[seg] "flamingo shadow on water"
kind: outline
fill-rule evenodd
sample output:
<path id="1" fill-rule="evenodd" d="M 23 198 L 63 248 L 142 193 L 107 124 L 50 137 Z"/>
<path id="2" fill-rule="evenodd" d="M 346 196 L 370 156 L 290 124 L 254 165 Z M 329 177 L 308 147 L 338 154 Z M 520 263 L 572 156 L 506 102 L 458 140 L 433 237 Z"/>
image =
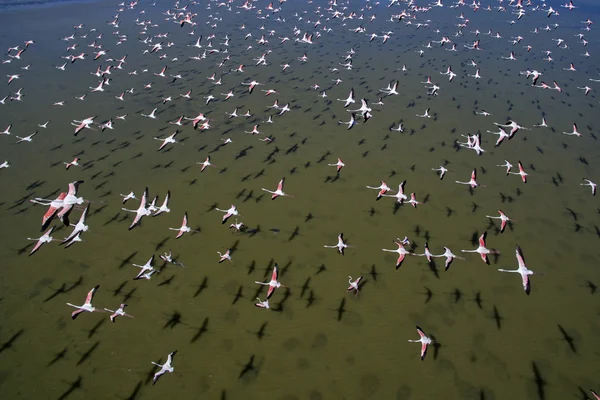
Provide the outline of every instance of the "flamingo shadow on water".
<path id="1" fill-rule="evenodd" d="M 204 335 L 208 330 L 209 319 L 207 316 L 203 321 L 202 325 L 198 328 L 195 334 L 190 341 L 190 343 L 194 343 Z"/>
<path id="2" fill-rule="evenodd" d="M 547 386 L 547 383 L 543 378 L 535 361 L 532 361 L 531 366 L 532 364 L 533 380 L 534 382 L 536 387 L 537 395 L 539 400 L 545 400 L 546 398 L 545 390 L 545 386 Z"/>
<path id="3" fill-rule="evenodd" d="M 60 396 L 56 399 L 59 400 L 64 400 L 67 398 L 77 390 L 82 388 L 82 378 L 80 374 L 77 379 L 69 384 L 70 385 L 68 389 Z"/>
<path id="4" fill-rule="evenodd" d="M 255 359 L 255 355 L 253 354 L 252 354 L 249 359 L 248 361 L 243 367 L 237 379 L 241 379 L 247 376 L 248 376 L 248 374 L 252 372 L 255 376 L 254 375 L 255 378 L 259 371 L 258 368 L 254 364 Z M 251 378 L 250 376 L 247 378 Z"/>
<path id="5" fill-rule="evenodd" d="M 196 290 L 193 296 L 194 298 L 198 296 L 207 288 L 208 288 L 208 277 L 206 276 L 205 275 L 201 283 L 198 285 Z"/>

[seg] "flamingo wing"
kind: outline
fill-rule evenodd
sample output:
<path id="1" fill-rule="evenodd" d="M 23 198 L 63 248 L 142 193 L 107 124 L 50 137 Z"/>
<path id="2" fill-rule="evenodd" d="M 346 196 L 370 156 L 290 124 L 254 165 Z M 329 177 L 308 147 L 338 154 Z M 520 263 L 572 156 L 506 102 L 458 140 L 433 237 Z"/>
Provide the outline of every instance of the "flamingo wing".
<path id="1" fill-rule="evenodd" d="M 271 281 L 277 281 L 278 277 L 278 268 L 276 264 L 273 269 L 271 279 Z"/>
<path id="2" fill-rule="evenodd" d="M 421 348 L 421 360 L 423 361 L 426 355 L 427 350 L 428 348 L 428 344 L 424 343 L 422 343 Z"/>
<path id="3" fill-rule="evenodd" d="M 72 196 L 76 196 L 79 184 L 83 183 L 83 181 L 76 181 L 69 183 L 68 188 L 69 186 L 68 195 Z"/>
<path id="4" fill-rule="evenodd" d="M 482 247 L 486 247 L 486 241 L 487 231 L 480 236 L 479 241 L 479 246 Z"/>
<path id="5" fill-rule="evenodd" d="M 140 202 L 140 207 L 141 207 L 145 208 L 147 203 L 148 192 L 148 188 L 146 187 L 143 193 L 143 195 Z"/>
<path id="6" fill-rule="evenodd" d="M 131 224 L 128 229 L 130 230 L 138 224 L 141 219 L 143 215 L 139 213 L 137 213 L 132 223 Z"/>
<path id="7" fill-rule="evenodd" d="M 84 304 L 91 305 L 92 299 L 99 286 L 98 284 L 97 286 L 91 289 L 88 293 L 86 297 L 86 300 Z"/>
<path id="8" fill-rule="evenodd" d="M 516 255 L 519 266 L 519 269 L 526 269 L 526 266 L 523 254 L 521 248 L 517 244 L 516 249 Z"/>
<path id="9" fill-rule="evenodd" d="M 489 262 L 488 255 L 483 253 L 481 254 L 480 254 L 483 261 L 485 263 L 489 265 Z"/>
<path id="10" fill-rule="evenodd" d="M 40 240 L 38 240 L 38 241 L 32 250 L 29 254 L 29 256 L 33 255 L 42 245 L 44 243 Z"/>
<path id="11" fill-rule="evenodd" d="M 67 227 L 69 224 L 68 215 L 73 208 L 73 207 L 72 203 L 68 205 L 64 205 L 60 211 L 58 212 L 57 216 Z"/>
<path id="12" fill-rule="evenodd" d="M 84 210 L 80 218 L 79 223 L 84 223 L 88 213 L 89 207 L 89 203 Z"/>
<path id="13" fill-rule="evenodd" d="M 531 290 L 531 285 L 529 277 L 527 274 L 522 274 L 522 282 L 524 290 L 527 295 L 529 295 Z"/>
<path id="14" fill-rule="evenodd" d="M 80 309 L 73 311 L 71 315 L 71 316 L 73 320 L 81 313 L 85 311 L 81 309 Z"/>
<path id="15" fill-rule="evenodd" d="M 503 219 L 501 221 L 501 228 L 500 232 L 503 233 L 507 224 L 507 220 Z"/>
<path id="16" fill-rule="evenodd" d="M 62 207 L 63 207 L 62 202 L 66 196 L 68 194 L 64 192 L 61 192 L 57 198 L 52 202 L 46 213 L 44 214 L 42 222 L 42 229 L 44 229 L 52 218 L 53 218 L 58 210 Z M 54 206 L 52 203 L 56 203 L 58 202 L 62 203 L 58 206 Z"/>
<path id="17" fill-rule="evenodd" d="M 402 254 L 399 254 L 396 264 L 396 269 L 398 269 L 401 265 L 403 262 L 405 258 L 405 254 L 404 253 L 400 253 Z"/>

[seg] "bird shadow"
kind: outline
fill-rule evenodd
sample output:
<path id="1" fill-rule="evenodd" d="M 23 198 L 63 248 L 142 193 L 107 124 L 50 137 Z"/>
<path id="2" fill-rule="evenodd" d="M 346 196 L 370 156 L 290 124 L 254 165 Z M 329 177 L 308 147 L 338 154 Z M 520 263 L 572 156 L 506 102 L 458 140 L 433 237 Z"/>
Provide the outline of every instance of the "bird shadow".
<path id="1" fill-rule="evenodd" d="M 0 346 L 0 354 L 8 349 L 13 347 L 13 345 L 19 338 L 24 332 L 24 329 L 21 329 Z"/>
<path id="2" fill-rule="evenodd" d="M 563 327 L 559 324 L 558 323 L 558 328 L 563 337 L 563 339 L 569 346 L 569 347 L 573 353 L 577 354 L 577 350 L 574 341 L 573 337 L 569 335 Z"/>
<path id="3" fill-rule="evenodd" d="M 100 343 L 98 340 L 97 342 L 92 345 L 80 358 L 77 363 L 76 366 L 80 366 L 83 363 L 90 358 L 93 353 L 98 347 Z"/>
<path id="4" fill-rule="evenodd" d="M 78 378 L 70 384 L 69 388 L 58 397 L 57 400 L 63 400 L 67 398 L 77 390 L 81 388 L 82 377 L 78 375 Z"/>
<path id="5" fill-rule="evenodd" d="M 199 339 L 208 331 L 207 326 L 208 328 L 209 319 L 210 318 L 206 317 L 203 322 L 202 324 L 197 330 L 195 334 L 190 341 L 190 343 L 194 343 Z"/>
<path id="6" fill-rule="evenodd" d="M 247 376 L 250 373 L 254 373 L 255 375 L 258 373 L 258 369 L 254 364 L 255 359 L 255 355 L 253 354 L 252 354 L 249 359 L 247 363 L 245 364 L 244 365 L 238 376 L 238 380 L 243 378 Z"/>
<path id="7" fill-rule="evenodd" d="M 545 392 L 545 387 L 547 383 L 543 378 L 535 361 L 532 361 L 532 371 L 534 376 L 533 379 L 536 386 L 537 395 L 539 400 L 545 400 L 546 397 Z"/>
<path id="8" fill-rule="evenodd" d="M 431 335 L 432 343 L 433 349 L 434 347 L 433 358 L 435 360 L 437 360 L 439 355 L 439 351 L 442 347 L 443 346 L 439 343 L 434 335 Z"/>

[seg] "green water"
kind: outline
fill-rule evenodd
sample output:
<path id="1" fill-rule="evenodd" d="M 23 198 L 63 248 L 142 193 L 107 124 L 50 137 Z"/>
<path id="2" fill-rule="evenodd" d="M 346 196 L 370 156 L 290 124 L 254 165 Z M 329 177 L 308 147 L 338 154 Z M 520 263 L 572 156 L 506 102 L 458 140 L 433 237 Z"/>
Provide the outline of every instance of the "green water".
<path id="1" fill-rule="evenodd" d="M 151 399 L 170 395 L 183 399 L 461 399 L 582 399 L 589 388 L 599 389 L 598 304 L 598 205 L 581 178 L 599 179 L 597 92 L 585 96 L 576 87 L 595 84 L 598 46 L 587 31 L 589 59 L 575 36 L 587 14 L 559 9 L 559 30 L 532 35 L 530 30 L 556 21 L 532 11 L 511 27 L 508 13 L 443 8 L 417 14 L 417 21 L 431 20 L 427 29 L 386 21 L 404 7 L 364 9 L 365 19 L 320 21 L 334 30 L 306 45 L 293 43 L 293 25 L 313 33 L 317 4 L 287 1 L 281 12 L 260 21 L 253 12 L 195 5 L 197 26 L 180 28 L 162 15 L 172 3 L 144 4 L 121 12 L 119 32 L 129 38 L 120 46 L 109 24 L 117 10 L 111 2 L 0 12 L 0 45 L 3 49 L 35 39 L 21 60 L 0 66 L 3 74 L 23 74 L 0 94 L 23 87 L 24 101 L 0 105 L 0 130 L 12 123 L 11 136 L 1 136 L 0 161 L 9 160 L 11 168 L 0 170 L 1 191 L 0 383 L 4 399 Z M 26 201 L 34 197 L 55 198 L 73 180 L 83 180 L 78 193 L 92 202 L 83 241 L 63 250 L 55 241 L 28 257 L 46 208 Z M 444 272 L 443 258 L 430 267 L 424 257 L 408 257 L 397 271 L 394 254 L 381 252 L 397 237 L 408 236 L 419 254 L 427 240 L 433 254 L 477 247 L 471 240 L 487 229 L 489 247 L 501 252 L 487 267 L 476 254 L 467 254 Z M 143 219 L 141 225 L 128 232 L 133 215 L 122 211 L 121 195 L 147 187 L 151 198 L 171 192 L 170 213 Z M 400 96 L 384 97 L 384 106 L 373 106 L 373 118 L 348 131 L 336 121 L 349 119 L 340 101 L 351 88 L 373 104 L 388 82 L 398 79 Z M 99 80 L 89 74 L 106 61 L 92 61 L 90 44 L 99 33 L 108 58 L 128 57 L 123 70 L 114 70 L 105 92 L 89 93 Z M 79 304 L 96 284 L 95 307 L 115 309 L 123 301 L 134 319 L 119 318 L 113 325 L 106 314 L 85 313 L 72 322 L 67 302 Z M 365 188 L 382 180 L 393 188 L 406 179 L 406 193 L 415 192 L 422 206 L 394 208 L 394 199 L 375 200 L 376 192 Z M 200 132 L 185 124 L 175 143 L 159 153 L 157 137 L 166 137 L 176 128 L 166 122 L 202 112 L 211 119 L 211 130 Z M 185 268 L 167 265 L 149 281 L 133 281 L 139 264 L 170 249 Z M 551 128 L 523 131 L 494 149 L 495 136 L 485 133 L 511 118 L 527 128 L 539 123 L 544 112 Z M 200 61 L 188 59 L 204 50 L 192 47 L 191 29 L 205 38 L 214 32 L 213 47 L 222 50 L 225 34 L 230 34 L 229 60 L 219 69 L 225 54 L 213 54 Z M 282 287 L 271 297 L 271 311 L 253 307 L 256 297 L 267 293 L 253 281 L 268 281 L 273 264 L 279 264 Z M 497 272 L 496 268 L 517 269 L 514 248 L 518 243 L 533 274 L 531 296 L 525 296 L 518 275 Z M 248 229 L 260 229 L 257 234 L 231 233 L 214 207 L 226 208 L 235 203 Z M 71 120 L 95 115 L 100 123 L 112 116 L 115 130 L 85 130 L 74 138 Z M 546 82 L 558 81 L 564 93 L 535 88 L 518 72 L 537 68 Z M 481 130 L 485 155 L 453 148 L 454 141 Z M 163 52 L 141 55 L 146 46 L 137 39 L 169 31 Z M 152 386 L 153 362 L 162 362 L 175 349 L 174 371 Z M 416 325 L 439 342 L 420 362 Z M 507 159 L 515 166 L 520 159 L 529 175 L 527 185 L 497 166 Z M 487 217 L 499 208 L 517 221 L 503 233 Z M 362 24 L 370 32 L 395 31 L 387 44 L 348 31 Z M 89 57 L 55 70 L 73 42 Z M 421 58 L 415 51 L 445 35 L 457 44 L 457 53 L 435 44 Z M 275 97 L 294 110 L 265 124 Z M 286 176 L 285 191 L 295 197 L 272 200 L 261 188 L 273 189 Z M 482 185 L 472 193 L 454 180 L 466 181 L 475 166 Z M 341 231 L 351 246 L 344 256 L 322 245 L 332 245 Z M 365 278 L 358 298 L 346 292 L 348 276 Z M 186 210 L 190 227 L 201 232 L 173 239 Z M 174 82 L 154 76 L 165 65 L 185 79 Z M 275 138 L 269 145 L 246 133 L 258 122 L 260 131 Z M 453 37 L 461 11 L 471 20 L 462 37 Z M 429 75 L 441 88 L 438 97 L 429 97 L 423 83 Z M 80 22 L 86 25 L 76 35 L 98 30 L 72 42 L 62 41 Z M 350 47 L 356 51 L 351 72 L 339 66 Z M 462 44 L 472 44 L 479 28 L 483 52 L 467 51 Z M 133 23 L 137 17 L 159 24 L 144 33 Z M 203 104 L 208 93 L 220 98 L 232 88 L 235 98 Z M 270 48 L 269 66 L 255 67 L 253 60 Z M 55 220 L 53 238 L 62 239 L 71 231 Z M 252 118 L 226 118 L 236 106 L 253 114 Z M 230 248 L 234 264 L 218 262 L 217 252 Z M 472 58 L 480 65 L 482 80 L 466 76 L 476 71 L 466 63 Z M 264 84 L 248 95 L 242 83 L 254 79 Z M 25 136 L 39 130 L 32 143 L 17 144 L 14 135 Z M 432 170 L 446 162 L 449 171 L 442 182 Z M 440 73 L 450 64 L 458 75 L 451 83 Z M 337 180 L 332 165 L 339 156 L 346 164 Z M 216 166 L 201 173 L 199 163 L 209 155 Z M 265 47 L 255 41 L 272 29 L 277 31 Z M 216 87 L 205 77 L 222 73 L 224 85 Z M 403 120 L 405 133 L 389 132 L 388 127 Z M 575 121 L 583 137 L 565 136 Z M 570 49 L 557 49 L 553 37 L 566 39 Z M 158 106 L 157 121 L 140 117 Z M 503 34 L 500 40 L 482 34 L 490 28 Z M 213 30 L 206 23 L 211 15 L 222 19 Z M 543 60 L 544 49 L 552 49 L 553 64 Z M 271 88 L 281 94 L 265 98 L 260 90 Z M 76 155 L 82 167 L 63 168 Z M 519 35 L 526 39 L 513 48 L 509 37 Z M 244 63 L 246 73 L 223 73 Z M 360 14 L 363 3 L 351 2 L 348 8 Z M 473 109 L 490 111 L 491 117 L 473 115 Z M 518 61 L 502 60 L 514 48 Z M 113 97 L 132 87 L 122 103 Z M 435 119 L 418 118 L 429 107 Z M 572 60 L 579 72 L 563 71 Z M 310 59 L 304 65 L 297 60 L 305 51 Z M 193 88 L 191 101 L 178 97 Z M 293 15 L 308 10 L 300 22 Z M 229 136 L 234 143 L 218 147 Z M 49 119 L 48 129 L 36 128 Z M 280 64 L 292 64 L 283 74 Z M 520 45 L 534 46 L 529 54 Z M 127 112 L 127 121 L 114 120 Z M 84 102 L 73 98 L 88 93 Z M 284 35 L 292 42 L 278 44 Z M 163 105 L 166 95 L 175 100 Z"/>

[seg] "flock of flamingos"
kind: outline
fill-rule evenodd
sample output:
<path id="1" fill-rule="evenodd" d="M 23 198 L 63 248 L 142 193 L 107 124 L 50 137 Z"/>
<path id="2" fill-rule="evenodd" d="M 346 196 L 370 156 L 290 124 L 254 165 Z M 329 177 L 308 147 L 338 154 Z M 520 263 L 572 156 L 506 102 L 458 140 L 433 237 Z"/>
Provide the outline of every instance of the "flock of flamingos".
<path id="1" fill-rule="evenodd" d="M 485 66 L 475 61 L 477 53 L 485 50 L 484 42 L 503 37 L 497 32 L 482 32 L 472 27 L 481 13 L 496 12 L 509 20 L 509 26 L 527 24 L 532 15 L 542 14 L 547 18 L 548 26 L 529 26 L 532 37 L 546 31 L 558 32 L 558 15 L 578 9 L 571 1 L 556 9 L 541 1 L 514 0 L 437 2 L 413 0 L 392 0 L 387 4 L 376 2 L 305 2 L 307 12 L 286 13 L 287 1 L 260 5 L 255 1 L 204 2 L 176 2 L 163 12 L 164 21 L 146 21 L 144 8 L 157 5 L 135 1 L 118 3 L 116 16 L 109 23 L 112 35 L 82 23 L 62 39 L 65 43 L 64 61 L 54 63 L 57 71 L 67 71 L 75 65 L 84 64 L 100 81 L 87 92 L 101 94 L 117 104 L 126 103 L 127 96 L 165 82 L 173 83 L 185 78 L 176 73 L 183 60 L 169 55 L 171 47 L 195 50 L 188 59 L 208 63 L 219 60 L 217 72 L 208 77 L 211 92 L 200 100 L 195 98 L 196 88 L 162 98 L 159 105 L 147 114 L 113 116 L 99 123 L 95 115 L 72 120 L 74 135 L 85 135 L 88 130 L 118 130 L 118 124 L 136 118 L 160 120 L 161 106 L 180 98 L 195 99 L 198 108 L 208 107 L 210 102 L 227 101 L 242 92 L 257 96 L 282 96 L 276 88 L 256 89 L 268 84 L 256 81 L 252 76 L 253 70 L 270 64 L 269 55 L 287 46 L 296 46 L 297 57 L 281 65 L 282 72 L 311 62 L 311 47 L 325 41 L 333 30 L 365 42 L 393 44 L 399 37 L 398 26 L 433 30 L 442 39 L 425 43 L 416 51 L 421 58 L 432 51 L 469 52 L 469 65 L 475 72 L 464 78 L 481 79 Z M 74 180 L 55 199 L 35 198 L 30 202 L 49 207 L 42 218 L 42 236 L 28 239 L 35 243 L 29 255 L 39 252 L 43 245 L 57 241 L 66 248 L 80 242 L 88 229 L 87 222 L 89 202 L 78 194 L 85 181 Z M 39 66 L 28 64 L 28 54 L 35 52 L 38 45 L 33 39 L 9 48 L 3 64 L 11 93 L 0 100 L 2 120 L 11 118 L 1 107 L 26 106 L 27 71 Z M 378 92 L 378 102 L 356 97 L 354 88 L 347 86 L 348 96 L 331 102 L 337 109 L 349 111 L 349 120 L 338 121 L 348 129 L 368 129 L 368 119 L 377 118 L 387 97 L 402 95 L 395 79 Z M 478 156 L 486 153 L 484 146 L 505 146 L 521 130 L 550 128 L 543 116 L 540 124 L 527 128 L 512 120 L 495 122 L 497 131 L 464 135 L 465 141 L 457 141 L 456 146 L 474 151 Z M 121 195 L 123 204 L 136 201 L 137 208 L 121 208 L 133 215 L 129 229 L 138 227 L 143 218 L 170 213 L 171 192 L 162 199 L 149 197 L 148 187 L 138 196 L 133 192 Z M 118 46 L 130 38 L 118 30 L 126 23 L 123 17 L 137 12 L 135 20 L 141 56 L 161 59 L 166 66 L 160 70 L 135 69 L 130 57 L 121 53 Z M 582 48 L 580 58 L 564 66 L 564 71 L 575 71 L 589 59 L 587 45 L 594 22 L 588 19 L 581 22 L 581 31 L 573 38 L 547 40 L 554 50 L 545 52 L 544 62 L 553 63 L 552 55 L 570 47 Z M 212 126 L 210 113 L 200 112 L 197 116 L 181 117 L 168 123 L 182 129 L 167 136 L 153 138 L 160 142 L 159 151 L 178 143 L 177 136 L 184 129 L 203 131 L 220 129 Z M 415 253 L 408 238 L 394 240 L 396 248 L 381 250 L 397 254 L 396 269 L 400 267 L 407 256 L 423 256 L 430 262 L 436 257 L 444 258 L 446 271 L 455 259 L 464 259 L 445 247 L 442 254 L 433 254 L 426 242 L 423 253 Z M 420 206 L 416 194 L 404 192 L 406 180 L 399 184 L 396 192 L 383 181 L 379 185 L 366 187 L 377 191 L 376 200 L 392 198 L 400 205 Z M 83 305 L 66 303 L 73 308 L 72 318 L 88 312 L 108 312 L 113 323 L 120 316 L 134 318 L 124 311 L 126 304 L 121 304 L 116 310 L 95 307 L 92 302 L 97 286 L 90 290 Z M 445 96 L 443 86 L 450 85 L 457 75 L 450 66 L 441 66 L 440 75 L 430 77 L 424 82 L 427 96 Z M 459 21 L 454 32 L 440 32 L 428 18 L 428 11 L 440 7 L 455 13 Z M 524 293 L 531 294 L 531 271 L 527 266 L 523 251 L 518 244 L 514 250 L 518 268 L 497 270 L 519 275 Z M 534 69 L 521 72 L 531 83 L 531 87 L 562 93 L 561 84 L 551 76 L 544 82 L 545 74 Z M 248 23 L 225 35 L 208 34 L 227 18 L 228 13 L 245 13 Z M 271 308 L 269 300 L 283 284 L 279 281 L 278 268 L 275 264 L 269 282 L 254 282 L 269 288 L 264 299 L 257 298 L 255 306 L 267 310 Z M 542 51 L 527 44 L 528 37 L 510 36 L 513 51 L 498 57 L 510 62 L 525 53 Z M 238 233 L 247 230 L 235 205 L 222 209 L 222 222 Z M 267 109 L 264 124 L 272 124 L 288 112 L 294 112 L 294 105 L 278 100 Z M 529 177 L 525 163 L 518 161 L 516 171 L 508 160 L 499 160 L 498 167 L 505 168 L 506 175 L 517 175 L 525 185 Z M 316 83 L 310 88 L 326 101 L 327 90 L 346 85 L 349 75 L 343 79 Z M 462 249 L 459 253 L 477 253 L 485 264 L 489 264 L 488 256 L 496 251 L 488 248 L 484 231 L 475 249 Z M 276 202 L 293 196 L 285 192 L 285 177 L 274 187 L 262 189 Z M 333 74 L 352 69 L 356 51 L 350 48 L 343 60 L 329 69 Z M 146 74 L 148 82 L 144 87 L 124 89 L 122 77 Z M 420 343 L 420 359 L 424 360 L 429 345 L 434 341 L 417 325 L 418 339 L 408 341 Z M 238 87 L 219 91 L 230 73 L 239 73 L 248 78 Z M 156 272 L 153 255 L 140 269 L 134 279 L 150 279 Z M 37 131 L 27 136 L 15 136 L 20 146 L 33 142 L 38 131 L 52 128 L 53 123 L 40 121 Z M 189 31 L 190 43 L 184 45 L 170 41 L 169 32 L 174 29 Z M 163 364 L 152 362 L 159 368 L 154 375 L 154 383 L 164 373 L 173 371 L 173 351 Z M 497 209 L 498 215 L 485 216 L 500 223 L 501 234 L 513 221 L 503 210 Z M 52 237 L 55 218 L 72 230 L 63 240 Z M 466 181 L 455 180 L 456 184 L 467 185 L 472 192 L 481 186 L 475 167 Z M 194 230 L 188 225 L 188 216 L 185 212 L 180 227 L 170 227 L 177 239 Z M 275 140 L 274 136 L 261 134 L 258 123 L 246 132 L 269 144 Z M 362 277 L 349 277 L 347 291 L 359 295 Z M 370 27 L 373 21 L 389 19 L 390 31 L 373 31 Z M 323 247 L 336 249 L 343 255 L 348 244 L 341 232 L 335 244 Z M 587 96 L 594 91 L 580 74 L 580 96 Z M 231 248 L 218 253 L 218 262 L 233 262 Z M 346 165 L 341 158 L 329 162 L 339 176 Z M 250 118 L 250 109 L 244 115 L 236 106 L 227 118 Z M 239 54 L 228 50 L 235 41 L 243 42 L 246 51 Z M 164 262 L 184 266 L 169 252 L 160 256 Z M 574 122 L 571 130 L 562 133 L 585 141 Z M 590 187 L 592 196 L 596 194 L 596 183 L 583 176 L 581 185 Z M 446 165 L 431 168 L 443 180 L 449 171 Z M 75 172 L 80 160 L 64 161 L 65 169 Z M 0 164 L 0 169 L 19 168 L 18 163 L 8 160 Z M 11 124 L 0 135 L 5 144 L 10 143 Z M 209 156 L 200 165 L 200 173 L 213 166 Z M 76 221 L 69 219 L 74 209 L 82 212 Z M 222 146 L 235 142 L 234 136 L 222 139 Z M 52 107 L 66 107 L 68 102 L 59 99 Z M 429 108 L 418 118 L 433 118 Z M 487 117 L 492 114 L 481 109 L 475 114 Z M 401 122 L 392 132 L 405 132 Z M 448 84 L 435 83 L 439 78 L 448 79 Z M 249 28 L 257 19 L 260 29 Z M 87 93 L 75 98 L 84 102 Z M 249 63 L 246 54 L 256 54 Z M 491 135 L 498 136 L 497 140 L 487 141 Z M 407 71 L 406 64 L 397 70 Z M 341 128 L 339 135 L 349 134 Z M 23 87 L 14 89 L 22 81 Z M 588 82 L 599 82 L 591 77 Z M 597 400 L 600 396 L 591 390 Z"/>

